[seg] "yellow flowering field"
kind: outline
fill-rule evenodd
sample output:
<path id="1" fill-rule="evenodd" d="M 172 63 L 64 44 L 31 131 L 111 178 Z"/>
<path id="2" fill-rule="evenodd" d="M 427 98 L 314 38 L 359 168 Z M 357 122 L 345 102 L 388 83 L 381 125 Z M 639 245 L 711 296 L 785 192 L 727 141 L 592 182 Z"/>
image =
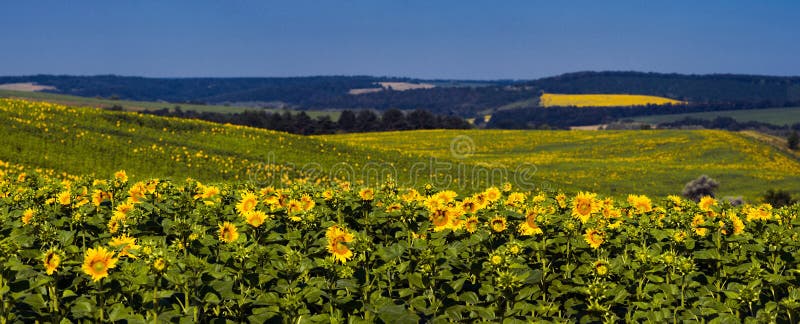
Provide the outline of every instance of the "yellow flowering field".
<path id="1" fill-rule="evenodd" d="M 798 205 L 776 209 L 766 204 L 734 206 L 707 196 L 695 203 L 676 196 L 654 197 L 632 194 L 618 200 L 590 192 L 526 191 L 507 184 L 467 194 L 433 187 L 402 188 L 391 179 L 371 187 L 336 181 L 313 184 L 292 182 L 275 186 L 154 179 L 132 180 L 124 170 L 106 177 L 62 177 L 4 162 L 0 166 L 0 320 L 4 322 L 290 322 L 294 323 L 457 322 L 588 322 L 643 321 L 794 322 L 800 313 L 800 266 Z"/>
<path id="2" fill-rule="evenodd" d="M 782 188 L 795 192 L 800 191 L 800 162 L 770 146 L 736 133 L 716 130 L 590 131 L 462 130 L 427 130 L 423 131 L 368 133 L 320 136 L 323 140 L 406 154 L 424 155 L 492 168 L 516 169 L 523 164 L 534 170 L 534 185 L 574 191 L 587 190 L 620 197 L 632 192 L 663 196 L 680 192 L 685 184 L 701 175 L 706 174 L 720 182 L 719 196 L 730 196 L 756 200 L 770 188 Z"/>
<path id="3" fill-rule="evenodd" d="M 568 106 L 583 107 L 618 107 L 675 104 L 683 104 L 684 102 L 677 100 L 655 96 L 623 94 L 559 94 L 543 93 L 539 99 L 539 106 L 544 107 L 550 107 L 559 106 L 564 107 Z"/>

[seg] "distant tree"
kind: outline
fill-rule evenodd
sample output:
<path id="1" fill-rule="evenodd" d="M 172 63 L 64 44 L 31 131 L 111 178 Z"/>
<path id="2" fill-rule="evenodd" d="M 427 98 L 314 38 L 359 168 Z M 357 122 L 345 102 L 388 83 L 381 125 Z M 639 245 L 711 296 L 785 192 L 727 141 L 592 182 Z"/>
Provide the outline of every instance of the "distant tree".
<path id="1" fill-rule="evenodd" d="M 408 123 L 411 129 L 431 129 L 436 128 L 436 116 L 430 112 L 425 110 L 418 109 L 408 114 L 407 119 Z"/>
<path id="2" fill-rule="evenodd" d="M 314 121 L 308 115 L 305 111 L 302 111 L 294 117 L 294 125 L 295 133 L 306 135 L 312 134 L 315 132 L 315 128 Z"/>
<path id="3" fill-rule="evenodd" d="M 380 125 L 378 115 L 372 110 L 365 109 L 359 111 L 356 116 L 356 130 L 366 132 L 378 130 Z"/>
<path id="4" fill-rule="evenodd" d="M 356 123 L 356 116 L 354 112 L 350 110 L 345 110 L 341 112 L 338 122 L 339 129 L 346 131 L 350 131 L 355 129 Z"/>
<path id="5" fill-rule="evenodd" d="M 798 144 L 800 144 L 800 136 L 798 136 L 798 132 L 797 131 L 793 131 L 789 136 L 787 139 L 787 144 L 789 148 L 793 150 L 797 150 L 798 148 Z"/>
<path id="6" fill-rule="evenodd" d="M 397 109 L 389 109 L 384 112 L 381 118 L 381 130 L 404 130 L 409 128 L 408 124 L 406 120 L 405 114 L 401 111 Z"/>
<path id="7" fill-rule="evenodd" d="M 773 190 L 775 189 L 769 189 L 763 197 L 764 202 L 771 204 L 773 207 L 778 208 L 792 204 L 796 201 L 792 197 L 790 193 L 781 189 Z"/>
<path id="8" fill-rule="evenodd" d="M 719 183 L 713 179 L 705 175 L 703 175 L 698 178 L 687 183 L 684 188 L 682 194 L 683 196 L 696 202 L 705 196 L 715 197 L 714 191 L 719 187 Z"/>

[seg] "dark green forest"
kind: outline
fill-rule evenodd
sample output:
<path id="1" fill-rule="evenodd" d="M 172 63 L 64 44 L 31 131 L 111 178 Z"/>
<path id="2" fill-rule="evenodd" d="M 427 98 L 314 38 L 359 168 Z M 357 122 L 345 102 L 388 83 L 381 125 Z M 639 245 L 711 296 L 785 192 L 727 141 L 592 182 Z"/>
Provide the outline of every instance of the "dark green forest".
<path id="1" fill-rule="evenodd" d="M 435 114 L 474 117 L 500 108 L 534 106 L 536 98 L 542 93 L 619 93 L 653 95 L 688 101 L 689 105 L 672 109 L 675 113 L 690 111 L 712 111 L 722 107 L 729 109 L 787 106 L 800 103 L 800 77 L 786 77 L 724 74 L 692 75 L 628 72 L 580 72 L 532 80 L 502 80 L 488 81 L 466 80 L 429 80 L 405 78 L 362 76 L 325 76 L 270 78 L 151 78 L 108 75 L 100 76 L 61 76 L 47 75 L 0 77 L 0 84 L 30 82 L 56 87 L 55 93 L 83 96 L 172 103 L 217 104 L 271 104 L 292 109 L 373 109 L 382 111 L 392 109 L 410 110 L 423 109 Z M 550 116 L 541 119 L 540 115 L 552 115 L 556 111 L 532 113 L 537 116 L 533 120 L 530 111 L 522 110 L 500 113 L 501 118 L 513 114 L 526 120 L 499 119 L 493 126 L 500 127 L 509 122 L 520 124 L 547 124 L 556 127 L 567 124 L 593 124 L 608 118 L 635 116 L 628 110 L 611 109 L 593 113 L 583 117 L 568 113 L 558 123 Z M 347 93 L 352 89 L 375 88 L 378 82 L 432 83 L 436 88 L 401 91 L 388 89 L 383 91 L 355 95 Z"/>

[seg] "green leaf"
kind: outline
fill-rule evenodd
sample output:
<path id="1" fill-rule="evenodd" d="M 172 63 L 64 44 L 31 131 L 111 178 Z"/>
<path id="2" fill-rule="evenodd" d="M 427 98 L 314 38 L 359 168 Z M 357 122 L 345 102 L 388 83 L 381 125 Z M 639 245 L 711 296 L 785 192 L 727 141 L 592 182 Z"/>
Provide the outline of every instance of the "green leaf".
<path id="1" fill-rule="evenodd" d="M 426 288 L 422 280 L 422 275 L 418 273 L 410 273 L 407 275 L 407 279 L 409 283 L 409 286 L 422 289 Z"/>
<path id="2" fill-rule="evenodd" d="M 401 324 L 406 323 L 411 324 L 420 322 L 420 317 L 416 314 L 408 310 L 402 305 L 387 304 L 381 307 L 378 311 L 378 315 L 380 319 L 387 323 L 396 323 Z"/>

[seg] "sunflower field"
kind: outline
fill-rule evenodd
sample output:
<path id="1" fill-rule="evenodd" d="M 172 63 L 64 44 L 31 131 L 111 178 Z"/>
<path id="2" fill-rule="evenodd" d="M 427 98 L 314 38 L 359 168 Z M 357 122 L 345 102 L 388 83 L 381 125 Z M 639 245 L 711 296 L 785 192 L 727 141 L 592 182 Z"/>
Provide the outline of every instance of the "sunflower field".
<path id="1" fill-rule="evenodd" d="M 734 206 L 707 196 L 697 203 L 672 196 L 658 200 L 636 194 L 617 201 L 591 193 L 523 192 L 505 184 L 465 196 L 430 186 L 399 189 L 390 178 L 379 186 L 365 187 L 356 183 L 300 184 L 263 188 L 245 184 L 204 184 L 191 179 L 181 181 L 154 179 L 133 182 L 123 170 L 106 179 L 75 177 L 65 179 L 22 169 L 4 162 L 0 168 L 0 322 L 226 322 L 329 323 L 338 322 L 528 322 L 534 320 L 561 322 L 604 322 L 625 321 L 796 322 L 800 313 L 800 266 L 798 205 L 777 209 L 765 204 Z"/>

